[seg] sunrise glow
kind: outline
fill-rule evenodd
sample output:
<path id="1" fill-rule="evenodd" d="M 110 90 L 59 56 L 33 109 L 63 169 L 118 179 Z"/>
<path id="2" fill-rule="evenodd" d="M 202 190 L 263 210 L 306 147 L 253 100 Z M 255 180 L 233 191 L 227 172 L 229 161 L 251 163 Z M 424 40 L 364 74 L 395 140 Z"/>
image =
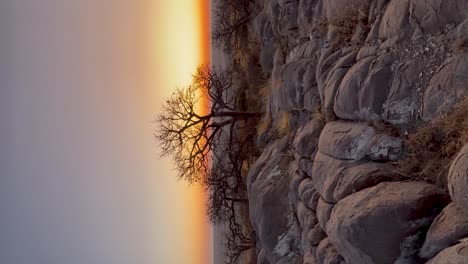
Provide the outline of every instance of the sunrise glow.
<path id="1" fill-rule="evenodd" d="M 199 65 L 206 65 L 210 63 L 209 16 L 209 0 L 172 0 L 170 1 L 160 1 L 154 5 L 152 25 L 156 26 L 152 30 L 152 70 L 155 76 L 154 83 L 156 97 L 160 100 L 168 97 L 176 87 L 184 87 L 191 82 L 193 74 Z M 181 198 L 174 201 L 170 201 L 174 216 L 165 224 L 178 229 L 173 232 L 173 242 L 178 248 L 166 248 L 177 255 L 179 259 L 184 258 L 184 263 L 202 264 L 211 263 L 209 226 L 205 214 L 205 202 L 206 196 L 199 186 L 188 186 L 183 180 L 167 187 L 175 196 Z M 175 175 L 175 171 L 167 172 Z"/>

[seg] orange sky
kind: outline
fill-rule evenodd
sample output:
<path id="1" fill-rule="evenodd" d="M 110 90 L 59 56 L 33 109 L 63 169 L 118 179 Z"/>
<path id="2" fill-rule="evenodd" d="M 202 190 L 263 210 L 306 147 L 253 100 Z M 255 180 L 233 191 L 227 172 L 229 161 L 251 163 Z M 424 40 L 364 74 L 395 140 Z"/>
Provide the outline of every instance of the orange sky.
<path id="1" fill-rule="evenodd" d="M 152 51 L 151 67 L 153 74 L 155 104 L 159 107 L 165 98 L 169 97 L 176 87 L 182 87 L 190 83 L 192 75 L 200 64 L 210 64 L 209 15 L 209 0 L 182 0 L 160 1 L 155 0 L 151 17 L 154 28 L 150 28 L 152 37 L 151 45 Z M 161 237 L 158 246 L 161 256 L 161 263 L 181 263 L 206 264 L 212 262 L 211 256 L 210 229 L 205 213 L 205 195 L 199 186 L 188 186 L 185 182 L 176 180 L 175 171 L 171 170 L 170 160 L 165 160 L 156 165 L 158 172 L 157 177 L 161 177 L 161 192 L 160 197 L 156 202 L 161 204 L 162 209 L 158 225 Z"/>

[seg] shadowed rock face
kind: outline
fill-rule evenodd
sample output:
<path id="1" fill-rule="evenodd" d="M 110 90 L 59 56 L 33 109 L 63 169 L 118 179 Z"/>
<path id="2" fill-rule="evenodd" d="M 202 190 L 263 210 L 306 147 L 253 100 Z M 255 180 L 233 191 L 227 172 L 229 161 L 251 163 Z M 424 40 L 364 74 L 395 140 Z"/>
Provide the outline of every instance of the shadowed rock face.
<path id="1" fill-rule="evenodd" d="M 442 118 L 468 96 L 468 0 L 265 0 L 263 9 L 254 20 L 255 30 L 262 45 L 261 63 L 271 85 L 267 107 L 274 117 L 278 112 L 290 112 L 289 138 L 271 142 L 251 170 L 248 178 L 251 217 L 259 237 L 259 247 L 269 263 L 352 264 L 421 264 L 434 257 L 429 263 L 467 263 L 464 248 L 466 242 L 453 246 L 466 234 L 468 203 L 468 146 L 464 147 L 451 165 L 448 177 L 448 187 L 453 204 L 444 209 L 450 201 L 444 191 L 433 185 L 421 182 L 402 181 L 416 175 L 399 175 L 394 162 L 406 158 L 405 135 L 423 123 Z"/>

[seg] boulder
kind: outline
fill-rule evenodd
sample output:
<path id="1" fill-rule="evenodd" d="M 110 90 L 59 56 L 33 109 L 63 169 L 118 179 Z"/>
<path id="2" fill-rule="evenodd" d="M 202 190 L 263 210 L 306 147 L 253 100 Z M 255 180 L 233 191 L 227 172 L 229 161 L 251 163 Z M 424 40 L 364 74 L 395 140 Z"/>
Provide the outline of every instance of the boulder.
<path id="1" fill-rule="evenodd" d="M 457 208 L 452 202 L 438 215 L 432 224 L 428 232 L 423 246 L 419 255 L 427 260 L 433 257 L 442 250 L 455 244 L 461 239 L 468 236 L 468 211 L 463 209 Z"/>
<path id="2" fill-rule="evenodd" d="M 368 154 L 370 141 L 376 134 L 376 130 L 366 124 L 350 122 L 337 121 L 335 122 L 330 122 L 325 125 L 320 136 L 318 145 L 320 152 L 336 159 L 345 160 L 361 160 Z"/>
<path id="3" fill-rule="evenodd" d="M 342 256 L 340 256 L 334 246 L 328 238 L 324 238 L 326 239 L 322 240 L 317 248 L 317 254 L 316 252 L 317 262 L 320 264 L 344 264 L 344 260 Z"/>
<path id="4" fill-rule="evenodd" d="M 428 262 L 425 264 L 464 264 L 468 263 L 468 241 L 465 241 L 461 243 L 445 249 L 445 250 L 441 251 L 438 255 Z"/>
<path id="5" fill-rule="evenodd" d="M 318 245 L 322 240 L 326 238 L 326 235 L 324 231 L 319 224 L 317 224 L 308 232 L 307 236 L 307 240 L 311 243 L 312 246 L 318 246 Z"/>
<path id="6" fill-rule="evenodd" d="M 463 100 L 468 94 L 468 54 L 464 54 L 449 58 L 448 58 L 439 69 L 437 73 L 432 78 L 424 94 L 423 103 L 423 109 L 422 118 L 427 121 L 432 120 L 450 111 L 455 105 Z"/>
<path id="7" fill-rule="evenodd" d="M 457 155 L 451 165 L 449 169 L 448 180 L 448 188 L 453 201 L 456 206 L 463 209 L 468 210 L 468 155 L 468 144 L 466 144 Z"/>
<path id="8" fill-rule="evenodd" d="M 415 85 L 420 79 L 420 75 L 423 71 L 425 65 L 423 60 L 417 59 L 413 59 L 401 64 L 396 67 L 394 77 L 391 84 L 389 95 L 385 104 L 384 107 L 383 119 L 394 124 L 405 124 L 415 119 L 418 114 L 418 106 L 417 99 L 414 95 Z"/>
<path id="9" fill-rule="evenodd" d="M 354 64 L 357 68 L 349 70 L 343 79 L 334 99 L 334 110 L 337 116 L 344 119 L 348 119 L 358 121 L 382 120 L 383 106 L 387 99 L 393 75 L 391 66 L 395 59 L 393 52 L 383 53 L 372 61 L 372 57 L 365 58 L 362 63 Z"/>
<path id="10" fill-rule="evenodd" d="M 302 181 L 300 185 L 298 190 L 300 199 L 304 204 L 305 206 L 313 211 L 315 211 L 317 206 L 318 200 L 320 196 L 319 195 L 315 188 L 313 181 L 311 178 L 306 178 L 306 179 Z"/>
<path id="11" fill-rule="evenodd" d="M 322 104 L 323 112 L 329 116 L 333 111 L 333 107 L 337 90 L 341 83 L 343 78 L 354 63 L 357 55 L 357 50 L 341 49 L 334 53 L 329 54 L 327 50 L 323 51 L 322 57 L 319 61 L 317 72 L 317 83 Z"/>
<path id="12" fill-rule="evenodd" d="M 306 123 L 306 124 L 299 128 L 294 139 L 293 143 L 294 151 L 302 157 L 312 158 L 313 154 L 315 154 L 317 148 L 318 142 L 323 126 L 323 121 L 316 118 Z"/>
<path id="13" fill-rule="evenodd" d="M 448 199 L 444 192 L 433 185 L 422 182 L 393 182 L 391 183 L 382 183 L 374 187 L 363 190 L 347 197 L 336 204 L 326 228 L 330 240 L 348 263 L 371 264 L 393 264 L 403 260 L 415 258 L 421 247 L 420 243 L 432 221 L 447 203 Z"/>
<path id="14" fill-rule="evenodd" d="M 366 188 L 374 186 L 382 182 L 389 181 L 394 181 L 398 179 L 399 175 L 395 173 L 390 165 L 382 163 L 359 161 L 355 161 L 339 160 L 324 154 L 318 152 L 315 158 L 312 175 L 316 189 L 324 200 L 329 203 L 336 203 L 351 194 Z"/>
<path id="15" fill-rule="evenodd" d="M 377 134 L 374 128 L 363 123 L 348 122 L 342 121 L 328 122 L 322 131 L 319 141 L 319 151 L 334 158 L 342 160 L 360 160 L 367 158 L 374 160 L 397 160 L 401 155 L 403 147 L 403 143 L 401 139 L 385 134 Z"/>
<path id="16" fill-rule="evenodd" d="M 270 263 L 275 263 L 287 256 L 293 258 L 297 254 L 300 242 L 300 233 L 295 226 L 294 219 L 293 205 L 289 193 L 291 178 L 289 171 L 292 160 L 289 156 L 284 154 L 288 147 L 289 143 L 289 137 L 285 137 L 281 139 L 271 143 L 252 166 L 247 177 L 247 182 L 250 216 L 251 222 L 258 237 L 258 242 L 264 251 L 267 258 Z"/>
<path id="17" fill-rule="evenodd" d="M 335 205 L 336 204 L 331 204 L 326 202 L 324 199 L 320 198 L 317 205 L 316 213 L 317 217 L 320 227 L 324 230 L 326 230 L 326 226 L 329 220 L 333 209 Z"/>

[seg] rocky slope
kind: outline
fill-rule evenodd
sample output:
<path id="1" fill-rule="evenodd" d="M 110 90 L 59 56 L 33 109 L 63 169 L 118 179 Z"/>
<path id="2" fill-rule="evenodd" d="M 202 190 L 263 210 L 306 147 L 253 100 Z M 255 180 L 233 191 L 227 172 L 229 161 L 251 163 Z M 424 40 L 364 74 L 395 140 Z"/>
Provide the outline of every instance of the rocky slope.
<path id="1" fill-rule="evenodd" d="M 289 120 L 290 131 L 286 136 L 270 141 L 250 171 L 247 184 L 248 188 L 251 220 L 257 235 L 258 263 L 269 264 L 290 263 L 319 264 L 468 263 L 468 145 L 462 148 L 451 164 L 445 186 L 437 186 L 397 172 L 395 164 L 406 157 L 404 136 L 423 124 L 443 117 L 468 96 L 468 0 L 266 0 L 259 2 L 259 11 L 253 23 L 262 45 L 261 60 L 263 70 L 270 79 L 268 107 L 273 117 L 284 111 L 292 114 Z M 390 125 L 396 132 L 376 125 L 383 123 Z"/>

